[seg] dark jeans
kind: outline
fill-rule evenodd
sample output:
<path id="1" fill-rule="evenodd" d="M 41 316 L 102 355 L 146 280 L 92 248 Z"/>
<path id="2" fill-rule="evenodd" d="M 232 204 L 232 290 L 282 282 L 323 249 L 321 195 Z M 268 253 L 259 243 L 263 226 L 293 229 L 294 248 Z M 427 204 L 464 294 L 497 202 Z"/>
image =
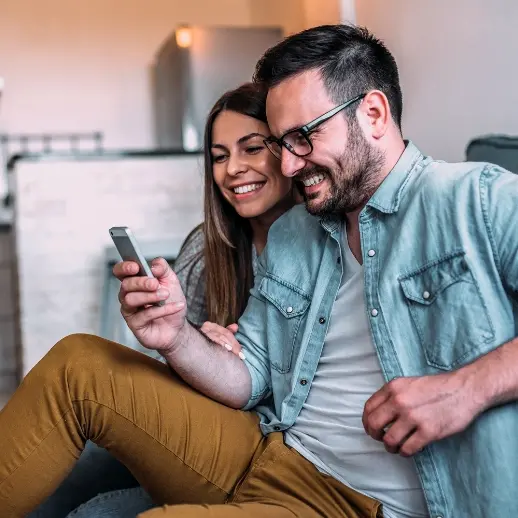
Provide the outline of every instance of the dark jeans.
<path id="1" fill-rule="evenodd" d="M 93 443 L 87 442 L 86 446 L 78 461 L 68 476 L 48 499 L 27 517 L 31 518 L 64 518 L 72 511 L 82 504 L 102 493 L 117 490 L 137 487 L 138 483 L 127 468 L 113 457 L 103 448 L 97 446 Z M 89 515 L 94 518 L 94 514 Z"/>
<path id="2" fill-rule="evenodd" d="M 103 493 L 85 503 L 67 516 L 67 518 L 135 518 L 144 512 L 156 507 L 150 496 L 149 496 L 141 486 L 137 487 Z"/>

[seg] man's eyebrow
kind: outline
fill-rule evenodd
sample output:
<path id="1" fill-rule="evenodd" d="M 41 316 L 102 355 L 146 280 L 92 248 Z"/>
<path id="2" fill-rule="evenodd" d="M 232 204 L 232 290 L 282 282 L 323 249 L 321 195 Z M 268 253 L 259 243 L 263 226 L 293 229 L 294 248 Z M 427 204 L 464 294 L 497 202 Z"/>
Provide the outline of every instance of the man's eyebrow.
<path id="1" fill-rule="evenodd" d="M 304 125 L 305 124 L 301 124 L 299 125 L 295 125 L 290 127 L 282 132 L 278 138 L 280 138 L 288 133 L 289 133 L 296 130 L 300 130 Z"/>

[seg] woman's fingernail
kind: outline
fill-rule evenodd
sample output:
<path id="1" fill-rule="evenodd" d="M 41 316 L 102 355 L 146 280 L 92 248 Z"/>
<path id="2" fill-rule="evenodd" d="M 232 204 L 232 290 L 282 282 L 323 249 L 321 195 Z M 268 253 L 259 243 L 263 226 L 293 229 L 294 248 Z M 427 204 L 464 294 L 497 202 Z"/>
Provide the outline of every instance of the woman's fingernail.
<path id="1" fill-rule="evenodd" d="M 232 346 L 230 344 L 226 343 L 224 343 L 224 347 L 229 351 L 232 351 Z"/>
<path id="2" fill-rule="evenodd" d="M 238 355 L 240 359 L 245 360 L 246 358 L 246 357 L 242 351 L 240 351 Z"/>
<path id="3" fill-rule="evenodd" d="M 169 295 L 168 291 L 164 289 L 159 289 L 157 292 L 158 297 L 161 299 L 166 299 Z"/>

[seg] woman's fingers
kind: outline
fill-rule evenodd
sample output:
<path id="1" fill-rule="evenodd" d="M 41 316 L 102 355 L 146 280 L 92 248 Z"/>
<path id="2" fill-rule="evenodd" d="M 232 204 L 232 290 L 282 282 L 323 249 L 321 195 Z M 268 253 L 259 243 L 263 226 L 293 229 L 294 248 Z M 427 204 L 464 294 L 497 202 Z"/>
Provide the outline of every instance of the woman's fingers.
<path id="1" fill-rule="evenodd" d="M 226 328 L 229 330 L 234 334 L 236 334 L 238 330 L 238 324 L 236 323 L 232 324 L 231 324 Z"/>
<path id="2" fill-rule="evenodd" d="M 226 328 L 211 322 L 205 322 L 199 330 L 213 342 L 218 344 L 239 357 L 244 360 L 245 356 L 241 349 L 241 344 L 236 339 L 233 332 Z M 232 325 L 238 327 L 235 323 Z"/>

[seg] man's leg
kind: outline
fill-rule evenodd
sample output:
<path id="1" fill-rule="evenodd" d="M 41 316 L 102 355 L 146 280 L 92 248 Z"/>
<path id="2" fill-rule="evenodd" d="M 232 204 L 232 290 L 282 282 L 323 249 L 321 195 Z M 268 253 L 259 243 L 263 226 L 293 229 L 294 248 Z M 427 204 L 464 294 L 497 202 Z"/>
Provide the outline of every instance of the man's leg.
<path id="1" fill-rule="evenodd" d="M 51 494 L 72 468 L 88 439 L 105 448 L 128 468 L 156 502 L 163 503 L 223 503 L 248 467 L 253 456 L 263 443 L 255 414 L 231 409 L 215 402 L 193 390 L 172 374 L 168 366 L 126 347 L 89 335 L 73 335 L 56 344 L 29 374 L 0 414 L 0 516 L 23 517 Z"/>
<path id="2" fill-rule="evenodd" d="M 256 456 L 251 467 L 241 481 L 236 486 L 226 504 L 164 506 L 139 514 L 139 518 L 301 518 L 378 518 L 382 516 L 380 503 L 344 485 L 332 478 L 321 473 L 308 461 L 295 451 L 283 444 L 282 434 L 272 434 L 267 439 L 260 455 Z"/>

